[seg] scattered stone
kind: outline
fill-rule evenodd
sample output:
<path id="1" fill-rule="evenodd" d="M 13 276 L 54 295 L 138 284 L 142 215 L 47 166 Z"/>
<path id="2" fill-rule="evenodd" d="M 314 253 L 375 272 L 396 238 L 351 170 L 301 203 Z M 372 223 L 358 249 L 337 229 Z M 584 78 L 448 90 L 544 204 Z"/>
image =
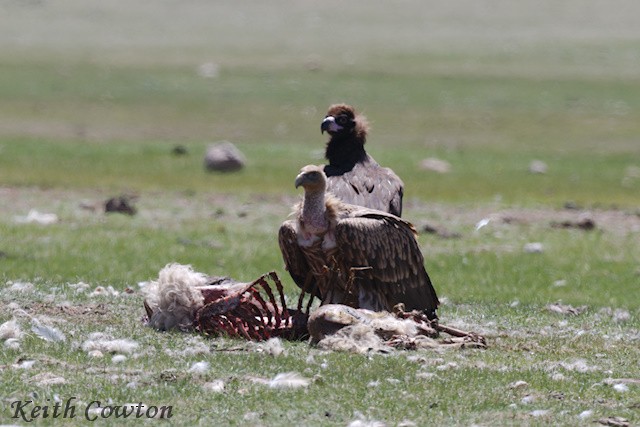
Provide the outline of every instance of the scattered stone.
<path id="1" fill-rule="evenodd" d="M 189 369 L 188 372 L 199 375 L 206 373 L 209 369 L 210 365 L 209 362 L 203 361 L 199 362 L 195 362 Z"/>
<path id="2" fill-rule="evenodd" d="M 597 421 L 598 423 L 606 426 L 617 427 L 627 427 L 631 425 L 629 421 L 626 419 L 622 417 L 615 416 L 613 417 L 602 418 Z"/>
<path id="3" fill-rule="evenodd" d="M 127 195 L 121 195 L 108 199 L 105 203 L 105 213 L 121 213 L 129 215 L 134 215 L 138 212 L 134 205 L 134 201 L 135 197 Z"/>
<path id="4" fill-rule="evenodd" d="M 50 372 L 44 372 L 39 374 L 38 374 L 31 378 L 30 381 L 35 383 L 40 386 L 44 386 L 64 384 L 66 383 L 66 379 L 62 377 L 56 375 Z"/>
<path id="5" fill-rule="evenodd" d="M 18 323 L 14 318 L 0 325 L 0 340 L 20 339 L 22 335 L 21 329 Z"/>
<path id="6" fill-rule="evenodd" d="M 125 361 L 126 361 L 127 357 L 126 356 L 121 354 L 117 354 L 112 357 L 112 363 L 121 363 Z"/>
<path id="7" fill-rule="evenodd" d="M 536 401 L 536 400 L 535 396 L 531 395 L 526 395 L 521 399 L 521 403 L 524 404 L 530 404 Z"/>
<path id="8" fill-rule="evenodd" d="M 137 349 L 139 345 L 137 342 L 126 339 L 113 339 L 109 335 L 97 332 L 90 334 L 88 339 L 82 344 L 82 349 L 88 353 L 96 351 L 103 353 L 131 353 Z"/>
<path id="9" fill-rule="evenodd" d="M 525 253 L 541 253 L 544 251 L 544 247 L 542 243 L 538 242 L 531 242 L 524 245 L 523 249 Z"/>
<path id="10" fill-rule="evenodd" d="M 33 283 L 27 282 L 8 282 L 11 286 L 9 287 L 9 291 L 14 292 L 30 292 L 34 291 L 35 287 Z"/>
<path id="11" fill-rule="evenodd" d="M 446 239 L 453 238 L 461 238 L 461 233 L 453 232 L 443 227 L 434 225 L 429 223 L 425 223 L 421 228 L 421 231 L 425 233 L 434 234 L 439 237 Z"/>
<path id="12" fill-rule="evenodd" d="M 221 393 L 224 392 L 225 385 L 223 380 L 218 379 L 214 381 L 206 383 L 202 386 L 204 390 L 217 393 Z"/>
<path id="13" fill-rule="evenodd" d="M 530 415 L 534 417 L 540 417 L 548 415 L 551 412 L 548 410 L 535 410 L 531 412 Z"/>
<path id="14" fill-rule="evenodd" d="M 596 227 L 595 221 L 589 217 L 585 217 L 574 221 L 567 220 L 559 222 L 552 222 L 551 225 L 552 228 L 572 228 L 579 229 L 587 231 L 595 229 Z"/>
<path id="15" fill-rule="evenodd" d="M 198 66 L 197 70 L 197 74 L 201 77 L 206 78 L 217 78 L 219 75 L 220 69 L 219 65 L 213 62 L 207 62 Z"/>
<path id="16" fill-rule="evenodd" d="M 51 213 L 41 213 L 32 208 L 26 216 L 18 216 L 14 217 L 15 222 L 20 223 L 35 223 L 43 225 L 50 225 L 58 222 L 58 215 Z"/>
<path id="17" fill-rule="evenodd" d="M 449 173 L 451 169 L 451 164 L 444 160 L 432 157 L 423 160 L 420 164 L 421 169 L 435 172 L 443 174 L 445 173 Z"/>
<path id="18" fill-rule="evenodd" d="M 579 418 L 582 420 L 586 419 L 592 416 L 593 412 L 593 410 L 586 410 L 582 412 L 578 415 L 578 419 Z"/>
<path id="19" fill-rule="evenodd" d="M 566 286 L 567 282 L 565 279 L 561 279 L 553 282 L 553 287 L 562 287 Z"/>
<path id="20" fill-rule="evenodd" d="M 205 155 L 204 162 L 205 169 L 209 171 L 217 171 L 226 172 L 237 171 L 243 168 L 246 162 L 244 154 L 232 143 L 227 141 L 224 141 L 219 143 L 210 145 L 207 150 Z"/>
<path id="21" fill-rule="evenodd" d="M 612 318 L 613 318 L 614 322 L 619 323 L 623 323 L 628 321 L 631 319 L 631 315 L 627 310 L 621 309 L 616 309 L 613 314 Z"/>
<path id="22" fill-rule="evenodd" d="M 189 153 L 186 146 L 182 145 L 177 145 L 175 146 L 174 146 L 171 152 L 173 155 L 178 156 L 183 156 Z"/>
<path id="23" fill-rule="evenodd" d="M 583 208 L 574 201 L 568 201 L 564 203 L 563 207 L 567 210 L 580 210 Z"/>
<path id="24" fill-rule="evenodd" d="M 588 308 L 588 306 L 572 307 L 574 306 L 558 303 L 549 304 L 546 308 L 550 311 L 556 313 L 566 315 L 579 315 L 585 312 Z"/>
<path id="25" fill-rule="evenodd" d="M 618 383 L 613 385 L 613 389 L 618 392 L 626 392 L 630 389 L 629 388 L 626 384 L 622 383 Z"/>
<path id="26" fill-rule="evenodd" d="M 5 340 L 4 345 L 7 349 L 12 350 L 19 350 L 20 348 L 20 339 L 16 338 L 10 338 Z"/>
<path id="27" fill-rule="evenodd" d="M 529 165 L 529 172 L 533 174 L 546 174 L 547 172 L 548 167 L 546 163 L 540 160 L 533 160 Z"/>
<path id="28" fill-rule="evenodd" d="M 526 382 L 522 380 L 520 380 L 510 384 L 509 387 L 511 389 L 519 389 L 528 387 L 529 384 Z"/>

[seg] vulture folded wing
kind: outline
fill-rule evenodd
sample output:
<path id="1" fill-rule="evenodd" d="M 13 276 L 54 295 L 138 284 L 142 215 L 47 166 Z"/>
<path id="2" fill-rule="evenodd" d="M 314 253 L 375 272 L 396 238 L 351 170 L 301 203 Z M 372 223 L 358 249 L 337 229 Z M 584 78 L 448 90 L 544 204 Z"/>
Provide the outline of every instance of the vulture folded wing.
<path id="1" fill-rule="evenodd" d="M 438 305 L 438 299 L 424 266 L 424 260 L 411 224 L 395 216 L 360 208 L 349 216 L 338 221 L 335 231 L 336 244 L 340 253 L 339 257 L 344 269 L 347 265 L 355 269 L 356 283 L 361 293 L 371 293 L 384 302 L 387 310 L 391 311 L 394 305 L 404 302 L 406 310 L 435 310 Z"/>
<path id="2" fill-rule="evenodd" d="M 327 190 L 346 203 L 352 204 L 391 213 L 397 216 L 401 215 L 402 208 L 403 184 L 399 177 L 391 169 L 380 167 L 372 158 L 370 162 L 356 164 L 351 170 L 340 175 L 328 176 L 328 186 Z"/>
<path id="3" fill-rule="evenodd" d="M 291 220 L 287 220 L 280 226 L 278 239 L 280 248 L 286 267 L 297 286 L 308 292 L 313 288 L 314 283 L 309 283 L 306 285 L 310 288 L 305 290 L 305 282 L 310 272 L 310 268 L 304 254 L 300 248 L 297 238 L 297 233 L 295 221 Z"/>

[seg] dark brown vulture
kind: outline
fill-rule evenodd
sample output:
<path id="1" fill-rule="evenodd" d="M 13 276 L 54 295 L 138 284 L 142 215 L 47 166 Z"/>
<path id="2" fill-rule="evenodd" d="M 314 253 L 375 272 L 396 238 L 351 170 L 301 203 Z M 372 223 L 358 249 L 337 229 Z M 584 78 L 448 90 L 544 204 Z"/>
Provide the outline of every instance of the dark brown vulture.
<path id="1" fill-rule="evenodd" d="M 366 152 L 364 147 L 368 131 L 368 124 L 366 118 L 361 115 L 356 115 L 354 108 L 345 104 L 335 104 L 330 107 L 321 125 L 321 133 L 327 131 L 331 137 L 326 146 L 325 156 L 329 163 L 323 170 L 328 178 L 328 190 L 344 202 L 390 213 L 400 217 L 402 213 L 403 181 L 390 169 L 382 167 Z"/>
<path id="2" fill-rule="evenodd" d="M 295 219 L 284 221 L 279 231 L 279 243 L 287 269 L 298 286 L 304 290 L 320 296 L 323 304 L 335 303 L 378 311 L 392 311 L 396 304 L 403 303 L 406 310 L 422 310 L 431 318 L 436 318 L 436 309 L 439 302 L 424 265 L 423 256 L 419 248 L 414 227 L 408 222 L 394 215 L 381 211 L 342 202 L 326 191 L 327 179 L 321 166 L 305 166 L 295 180 L 296 187 L 304 187 L 304 200 L 294 208 Z"/>

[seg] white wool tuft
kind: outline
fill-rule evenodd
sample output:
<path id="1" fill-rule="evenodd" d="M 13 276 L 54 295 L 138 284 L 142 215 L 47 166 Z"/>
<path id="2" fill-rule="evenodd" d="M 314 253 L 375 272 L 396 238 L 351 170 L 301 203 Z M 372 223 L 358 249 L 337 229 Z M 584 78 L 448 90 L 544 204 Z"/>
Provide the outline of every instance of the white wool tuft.
<path id="1" fill-rule="evenodd" d="M 139 344 L 137 342 L 125 339 L 112 339 L 107 335 L 100 333 L 93 333 L 82 345 L 82 349 L 86 352 L 93 356 L 97 355 L 99 353 L 125 353 L 129 354 L 138 348 Z"/>
<path id="2" fill-rule="evenodd" d="M 387 339 L 397 335 L 405 335 L 410 337 L 414 337 L 418 335 L 418 331 L 417 324 L 410 319 L 400 319 L 390 314 L 386 315 L 388 316 L 373 318 L 371 321 L 371 326 L 376 332 L 384 338 Z"/>
<path id="3" fill-rule="evenodd" d="M 22 335 L 21 328 L 15 318 L 11 320 L 6 322 L 0 325 L 0 340 L 20 339 Z"/>
<path id="4" fill-rule="evenodd" d="M 202 387 L 204 390 L 213 392 L 220 393 L 224 392 L 225 385 L 223 380 L 217 379 L 219 380 L 213 380 L 215 381 L 205 383 Z"/>
<path id="5" fill-rule="evenodd" d="M 160 330 L 168 330 L 175 327 L 182 328 L 188 328 L 192 325 L 196 311 L 204 305 L 204 299 L 198 287 L 206 285 L 208 281 L 208 275 L 194 271 L 190 265 L 183 265 L 175 263 L 166 265 L 159 273 L 158 280 L 151 282 L 141 290 L 145 295 L 145 300 L 153 313 L 148 325 Z"/>
<path id="6" fill-rule="evenodd" d="M 126 356 L 121 354 L 117 354 L 112 357 L 112 363 L 119 363 L 123 362 L 127 360 L 127 358 Z"/>
<path id="7" fill-rule="evenodd" d="M 310 384 L 310 380 L 306 378 L 295 372 L 287 372 L 285 373 L 281 373 L 276 375 L 273 379 L 269 381 L 269 388 L 295 388 L 306 387 Z"/>
<path id="8" fill-rule="evenodd" d="M 286 352 L 285 351 L 281 339 L 277 337 L 271 338 L 265 342 L 257 345 L 259 350 L 259 351 L 263 351 L 268 354 L 274 356 L 279 356 Z"/>
<path id="9" fill-rule="evenodd" d="M 188 371 L 194 374 L 202 374 L 206 373 L 209 369 L 210 365 L 209 362 L 203 361 L 199 362 L 197 362 L 193 364 L 192 365 L 189 369 Z"/>
<path id="10" fill-rule="evenodd" d="M 371 325 L 357 324 L 344 327 L 332 335 L 328 335 L 318 343 L 318 347 L 328 350 L 341 351 L 356 353 L 366 353 L 370 351 L 378 351 L 387 352 L 391 349 L 384 344 L 382 340 L 375 332 Z"/>

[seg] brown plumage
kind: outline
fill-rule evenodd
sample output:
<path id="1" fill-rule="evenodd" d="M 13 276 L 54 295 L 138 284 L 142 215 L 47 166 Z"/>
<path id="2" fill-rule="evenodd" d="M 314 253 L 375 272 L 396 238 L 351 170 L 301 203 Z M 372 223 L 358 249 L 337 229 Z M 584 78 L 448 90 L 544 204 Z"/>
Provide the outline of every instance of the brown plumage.
<path id="1" fill-rule="evenodd" d="M 345 203 L 326 192 L 327 179 L 321 166 L 305 166 L 296 178 L 295 185 L 304 187 L 304 198 L 294 211 L 295 219 L 284 221 L 279 232 L 279 243 L 287 269 L 298 286 L 319 296 L 323 304 L 334 303 L 378 311 L 384 310 L 391 311 L 396 304 L 403 303 L 406 310 L 423 310 L 431 319 L 436 317 L 435 311 L 439 302 L 424 265 L 424 260 L 416 239 L 415 229 L 410 223 L 394 215 L 385 212 Z"/>
<path id="2" fill-rule="evenodd" d="M 364 147 L 368 131 L 368 124 L 366 118 L 361 115 L 357 115 L 353 107 L 345 104 L 335 104 L 330 107 L 321 125 L 321 132 L 327 131 L 331 137 L 326 146 L 325 157 L 330 163 L 324 167 L 324 171 L 328 178 L 328 190 L 344 202 L 379 210 L 401 216 L 402 212 L 403 182 L 391 169 L 380 166 L 366 151 Z"/>

